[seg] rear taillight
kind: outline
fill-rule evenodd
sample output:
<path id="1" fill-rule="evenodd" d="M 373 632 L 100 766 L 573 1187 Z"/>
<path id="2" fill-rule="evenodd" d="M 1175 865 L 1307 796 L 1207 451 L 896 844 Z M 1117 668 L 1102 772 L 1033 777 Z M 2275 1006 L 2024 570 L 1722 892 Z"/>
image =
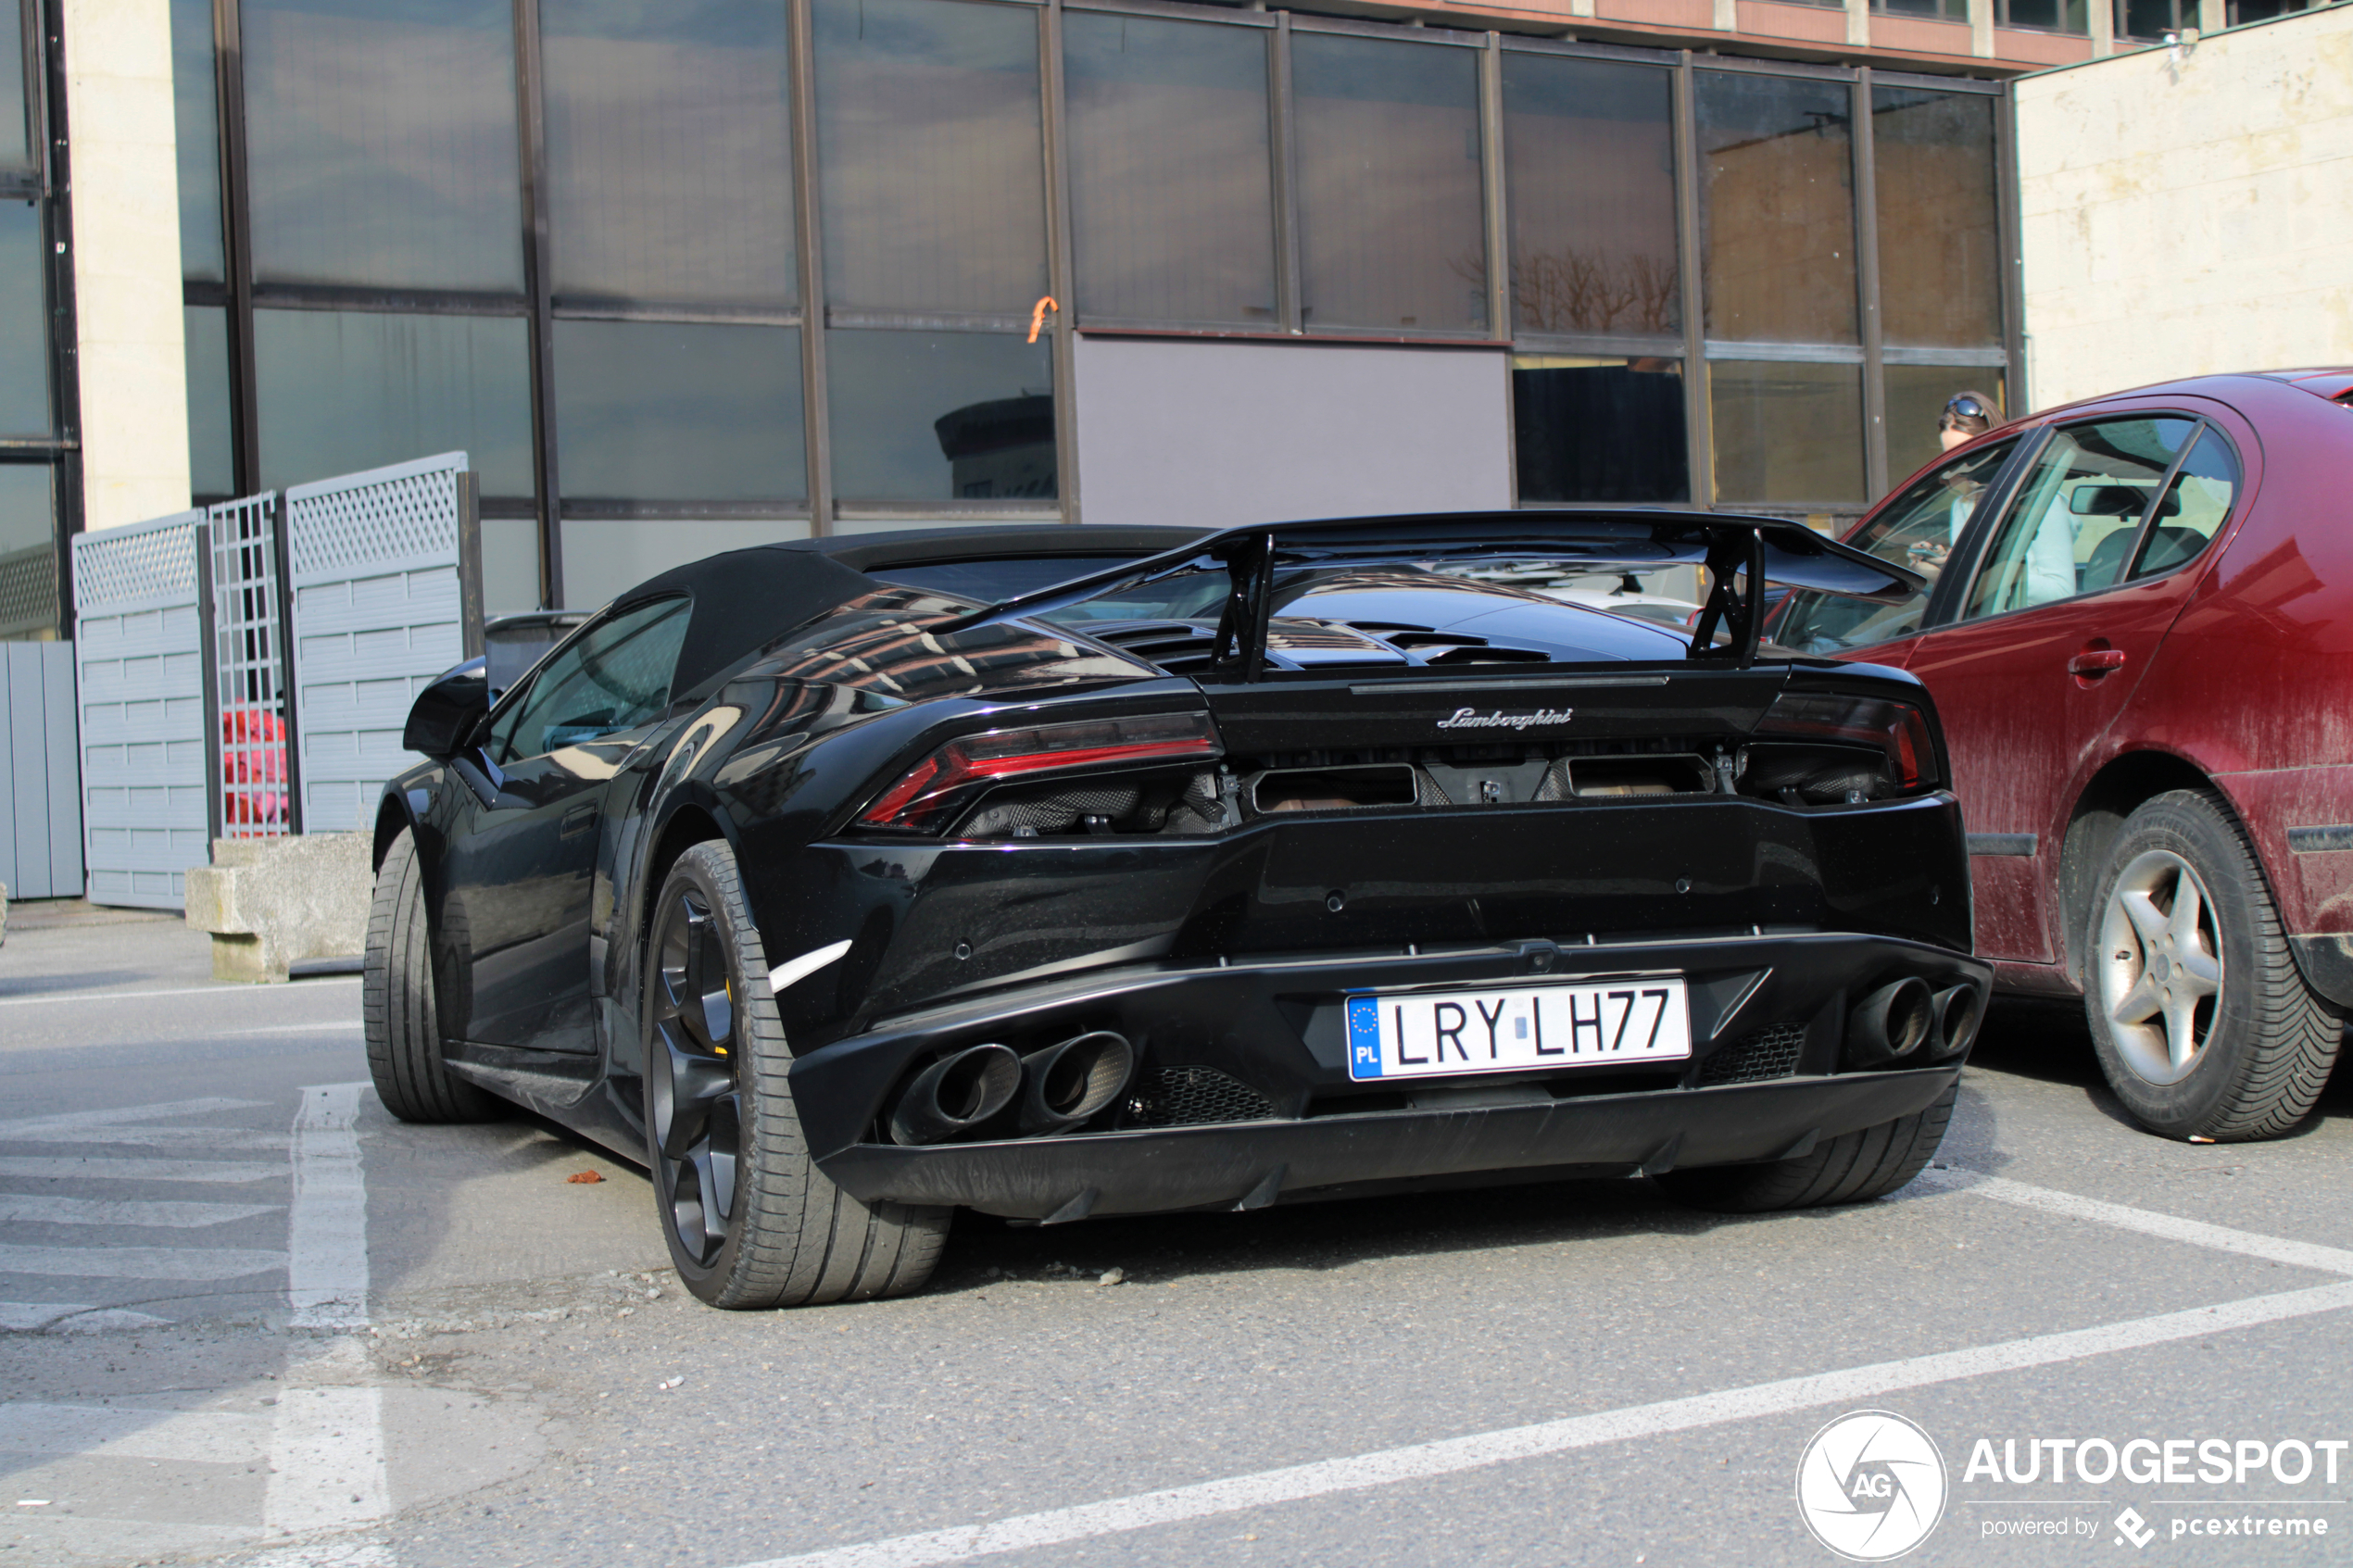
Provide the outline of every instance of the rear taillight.
<path id="1" fill-rule="evenodd" d="M 873 802 L 860 819 L 862 826 L 918 833 L 943 832 L 973 800 L 992 784 L 1047 774 L 1140 763 L 1207 759 L 1221 752 L 1208 714 L 1196 712 L 1133 717 L 993 731 L 951 741 L 914 766 Z"/>
<path id="2" fill-rule="evenodd" d="M 1896 792 L 1916 790 L 1934 783 L 1935 752 L 1926 713 L 1915 705 L 1896 700 L 1834 694 L 1790 692 L 1778 697 L 1755 733 L 1758 738 L 1785 738 L 1879 747 L 1885 759 L 1887 773 Z"/>

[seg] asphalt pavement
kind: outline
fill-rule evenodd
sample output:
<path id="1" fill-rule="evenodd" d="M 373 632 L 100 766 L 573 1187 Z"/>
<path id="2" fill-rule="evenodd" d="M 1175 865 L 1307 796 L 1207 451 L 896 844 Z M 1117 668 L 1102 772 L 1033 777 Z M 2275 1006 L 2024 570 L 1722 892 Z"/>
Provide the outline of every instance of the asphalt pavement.
<path id="1" fill-rule="evenodd" d="M 483 1127 L 404 1127 L 368 1093 L 352 976 L 257 988 L 212 983 L 203 937 L 173 921 L 89 917 L 26 930 L 19 907 L 0 953 L 0 1567 L 224 1561 L 284 1568 L 583 1563 L 850 1568 L 1186 1561 L 1276 1564 L 1831 1563 L 1909 1547 L 1907 1563 L 2323 1562 L 2353 1560 L 2353 1071 L 2298 1136 L 2262 1146 L 2172 1145 L 2134 1130 L 2102 1089 L 2079 1022 L 2063 1010 L 2004 1009 L 1988 1023 L 1938 1167 L 1902 1195 L 1858 1208 L 1741 1220 L 1686 1211 L 1642 1181 L 1567 1183 L 1027 1230 L 962 1216 L 931 1289 L 912 1299 L 776 1313 L 721 1314 L 692 1301 L 669 1275 L 643 1173 L 524 1116 Z"/>

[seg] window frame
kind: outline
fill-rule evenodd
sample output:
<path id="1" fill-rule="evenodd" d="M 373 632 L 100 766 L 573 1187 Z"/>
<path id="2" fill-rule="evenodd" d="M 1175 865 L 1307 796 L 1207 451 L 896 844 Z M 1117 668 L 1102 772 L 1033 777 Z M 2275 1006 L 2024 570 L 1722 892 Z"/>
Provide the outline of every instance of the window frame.
<path id="1" fill-rule="evenodd" d="M 472 748 L 490 769 L 494 783 L 503 779 L 506 770 L 552 755 L 552 750 L 501 759 L 491 755 L 498 723 L 512 718 L 528 703 L 555 662 L 580 643 L 624 617 L 661 603 L 683 603 L 691 627 L 694 596 L 690 591 L 674 589 L 631 598 L 585 621 L 541 657 L 525 677 L 499 696 L 476 726 Z M 675 699 L 676 660 L 674 657 L 670 679 L 673 689 L 665 699 L 663 713 L 643 723 L 659 723 Z"/>
<path id="2" fill-rule="evenodd" d="M 1998 505 L 1972 521 L 1964 581 L 1923 619 L 1922 632 L 1951 626 L 1984 624 L 2063 605 L 2074 604 L 2120 588 L 2165 580 L 2199 563 L 2243 515 L 2240 508 L 2247 490 L 2246 459 L 2238 443 L 2208 413 L 2171 407 L 2103 409 L 2089 416 L 2042 425 L 2032 443 L 2021 443 L 2003 475 Z M 2169 417 L 2185 420 L 2194 428 L 2167 468 L 2135 527 L 2135 536 L 2115 582 L 2060 597 L 1985 615 L 1963 614 L 1985 567 L 1987 550 L 1997 530 L 2007 522 L 2024 478 L 2053 439 L 2064 431 L 2128 419 L 2159 419 Z M 2206 430 L 2210 430 L 2221 438 L 2241 472 L 2241 482 L 2230 508 L 2205 547 L 2163 572 L 2136 578 L 2130 574 L 2147 546 L 2155 509 Z"/>
<path id="3" fill-rule="evenodd" d="M 2039 450 L 2045 437 L 2041 430 L 2031 429 L 2012 434 L 1988 433 L 1987 447 L 2008 442 L 2011 448 L 1985 483 L 1982 498 L 1949 547 L 1945 565 L 1930 589 L 1919 622 L 1909 629 L 1867 643 L 1856 643 L 1823 656 L 1843 659 L 1858 650 L 1879 647 L 1938 629 L 1938 608 L 1951 596 L 1944 585 L 1949 579 L 1972 574 L 1984 516 L 2000 514 L 2007 508 L 2022 453 Z M 1978 455 L 1974 450 L 1956 448 L 1904 489 L 1893 491 L 1871 508 L 1865 519 L 1841 536 L 1841 542 L 1858 549 L 1856 540 L 1866 522 L 1875 521 L 1905 496 L 1948 468 Z"/>

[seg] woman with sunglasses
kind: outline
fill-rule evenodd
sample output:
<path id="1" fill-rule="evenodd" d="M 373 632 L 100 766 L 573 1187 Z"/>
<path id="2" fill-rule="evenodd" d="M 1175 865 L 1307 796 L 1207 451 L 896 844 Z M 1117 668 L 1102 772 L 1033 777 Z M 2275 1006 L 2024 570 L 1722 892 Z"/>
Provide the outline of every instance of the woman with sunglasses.
<path id="1" fill-rule="evenodd" d="M 1983 483 L 1957 470 L 1945 480 L 1952 492 L 1946 539 L 1942 543 L 1922 539 L 1909 546 L 1909 565 L 1933 581 L 1949 554 L 1951 541 L 1957 537 L 1975 505 Z M 1994 420 L 1993 400 L 1973 391 L 1961 391 L 1949 399 L 1937 417 L 1941 449 L 1950 451 L 1991 429 Z"/>
<path id="2" fill-rule="evenodd" d="M 1963 391 L 1957 394 L 1944 405 L 1938 417 L 1939 440 L 1943 450 L 1952 450 L 1989 430 L 1994 421 L 1994 404 L 1992 399 L 1973 391 Z"/>

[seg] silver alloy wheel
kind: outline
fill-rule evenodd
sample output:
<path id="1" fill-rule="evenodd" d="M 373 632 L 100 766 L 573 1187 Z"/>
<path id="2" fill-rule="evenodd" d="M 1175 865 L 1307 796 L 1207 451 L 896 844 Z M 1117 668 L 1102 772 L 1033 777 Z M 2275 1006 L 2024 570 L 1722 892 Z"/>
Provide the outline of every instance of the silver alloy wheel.
<path id="1" fill-rule="evenodd" d="M 2118 1054 L 2134 1074 L 2154 1085 L 2178 1084 L 2194 1071 L 2212 1034 L 2223 979 L 2220 943 L 2208 892 L 2189 861 L 2168 850 L 2151 849 L 2134 858 L 2115 880 L 2102 919 L 2095 982 Z"/>

